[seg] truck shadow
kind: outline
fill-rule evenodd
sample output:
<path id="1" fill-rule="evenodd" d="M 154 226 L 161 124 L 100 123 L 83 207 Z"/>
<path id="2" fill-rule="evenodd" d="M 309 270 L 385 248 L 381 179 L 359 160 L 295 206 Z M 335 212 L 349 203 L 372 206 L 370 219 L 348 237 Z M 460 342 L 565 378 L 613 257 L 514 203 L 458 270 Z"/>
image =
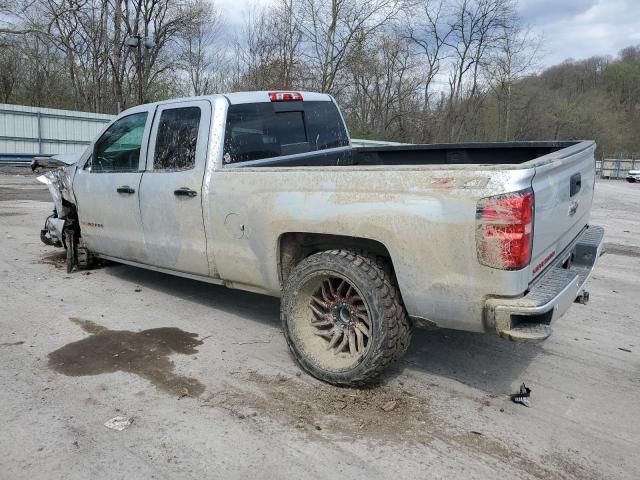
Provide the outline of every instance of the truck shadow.
<path id="1" fill-rule="evenodd" d="M 522 376 L 529 366 L 542 351 L 541 345 L 510 342 L 490 333 L 484 334 L 442 329 L 433 330 L 415 330 L 409 351 L 402 361 L 404 369 L 435 376 L 445 377 L 491 394 L 507 394 L 512 393 L 514 386 L 528 380 Z"/>
<path id="2" fill-rule="evenodd" d="M 541 352 L 541 347 L 536 345 L 514 343 L 491 334 L 481 334 L 443 329 L 428 330 L 415 330 L 409 351 L 402 361 L 381 380 L 384 385 L 395 378 L 409 373 L 422 383 L 437 382 L 438 377 L 444 377 L 491 394 L 510 394 L 514 386 L 526 380 L 521 375 Z M 233 289 L 138 268 L 119 264 L 111 264 L 103 270 L 110 275 L 127 282 L 193 302 L 275 328 L 280 327 L 278 298 Z"/>
<path id="3" fill-rule="evenodd" d="M 279 327 L 279 299 L 277 298 L 229 288 L 222 286 L 161 273 L 117 263 L 109 263 L 104 270 L 107 274 L 128 282 L 138 285 L 142 288 L 147 288 L 219 310 L 251 320 L 260 322 L 272 327 Z"/>

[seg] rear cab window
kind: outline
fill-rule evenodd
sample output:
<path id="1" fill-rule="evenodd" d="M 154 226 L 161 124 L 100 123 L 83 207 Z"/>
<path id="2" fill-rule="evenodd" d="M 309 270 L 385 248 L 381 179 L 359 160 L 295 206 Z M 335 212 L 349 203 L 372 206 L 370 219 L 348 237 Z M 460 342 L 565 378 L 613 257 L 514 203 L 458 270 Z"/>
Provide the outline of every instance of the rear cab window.
<path id="1" fill-rule="evenodd" d="M 349 139 L 341 116 L 335 104 L 331 101 L 294 101 L 290 102 L 274 102 L 233 104 L 228 107 L 225 134 L 223 160 L 225 164 L 238 163 L 341 147 L 349 145 Z"/>

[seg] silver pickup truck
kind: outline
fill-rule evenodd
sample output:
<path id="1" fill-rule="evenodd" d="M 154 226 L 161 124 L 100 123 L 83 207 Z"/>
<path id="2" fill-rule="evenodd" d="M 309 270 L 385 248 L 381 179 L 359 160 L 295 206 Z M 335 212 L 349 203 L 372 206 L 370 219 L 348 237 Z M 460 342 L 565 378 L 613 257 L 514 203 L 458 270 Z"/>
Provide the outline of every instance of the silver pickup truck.
<path id="1" fill-rule="evenodd" d="M 39 178 L 49 185 L 56 206 L 40 235 L 45 243 L 67 248 L 68 268 L 88 268 L 97 257 L 188 278 L 281 297 L 281 319 L 287 343 L 300 366 L 317 378 L 338 385 L 361 385 L 371 381 L 407 350 L 413 326 L 436 326 L 476 332 L 494 332 L 510 340 L 539 341 L 551 335 L 551 324 L 575 302 L 589 299 L 584 287 L 601 252 L 604 230 L 588 223 L 595 182 L 594 141 L 414 145 L 351 141 L 333 97 L 321 93 L 278 91 L 237 93 L 167 101 L 139 106 L 121 113 L 78 159 L 36 159 L 35 165 L 69 164 Z"/>

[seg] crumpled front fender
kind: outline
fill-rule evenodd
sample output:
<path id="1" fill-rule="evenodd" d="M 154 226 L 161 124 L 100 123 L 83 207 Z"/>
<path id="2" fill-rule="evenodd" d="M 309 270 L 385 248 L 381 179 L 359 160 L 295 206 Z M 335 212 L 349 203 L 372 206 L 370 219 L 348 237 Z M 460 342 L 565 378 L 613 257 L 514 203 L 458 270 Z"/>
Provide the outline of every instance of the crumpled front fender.
<path id="1" fill-rule="evenodd" d="M 73 177 L 76 169 L 76 164 L 67 158 L 60 162 L 55 156 L 39 163 L 39 158 L 35 159 L 32 165 L 34 170 L 39 167 L 57 167 L 37 177 L 38 181 L 46 185 L 52 197 L 55 208 L 54 214 L 48 217 L 40 234 L 41 239 L 46 245 L 64 246 L 64 228 L 73 221 L 70 215 L 74 210 L 75 204 L 75 199 L 72 188 Z"/>
<path id="2" fill-rule="evenodd" d="M 60 166 L 36 178 L 39 182 L 46 184 L 52 196 L 58 217 L 59 218 L 66 218 L 69 210 L 64 204 L 63 199 L 74 205 L 76 204 L 72 188 L 72 183 L 76 168 L 76 163 L 66 163 L 71 160 L 66 158 L 64 162 L 58 161 L 56 156 L 49 158 L 47 164 L 38 163 L 38 157 L 34 161 L 35 168 L 42 166 Z"/>
<path id="3" fill-rule="evenodd" d="M 62 190 L 60 184 L 59 176 L 54 171 L 50 171 L 45 174 L 38 177 L 37 178 L 38 181 L 46 185 L 52 197 L 56 211 L 59 215 L 63 215 L 64 211 L 62 200 Z"/>

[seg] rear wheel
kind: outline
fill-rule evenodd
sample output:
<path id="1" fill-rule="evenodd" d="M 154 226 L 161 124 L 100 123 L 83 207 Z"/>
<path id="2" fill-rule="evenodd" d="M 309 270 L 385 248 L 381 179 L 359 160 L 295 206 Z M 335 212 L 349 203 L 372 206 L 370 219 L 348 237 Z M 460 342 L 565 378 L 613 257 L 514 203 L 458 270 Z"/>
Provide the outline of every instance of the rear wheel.
<path id="1" fill-rule="evenodd" d="M 281 317 L 286 338 L 293 355 L 302 368 L 315 377 L 332 384 L 344 386 L 359 386 L 373 381 L 386 368 L 405 353 L 410 341 L 410 325 L 398 291 L 391 274 L 369 257 L 344 250 L 332 250 L 311 255 L 296 266 L 287 281 L 281 307 Z"/>

